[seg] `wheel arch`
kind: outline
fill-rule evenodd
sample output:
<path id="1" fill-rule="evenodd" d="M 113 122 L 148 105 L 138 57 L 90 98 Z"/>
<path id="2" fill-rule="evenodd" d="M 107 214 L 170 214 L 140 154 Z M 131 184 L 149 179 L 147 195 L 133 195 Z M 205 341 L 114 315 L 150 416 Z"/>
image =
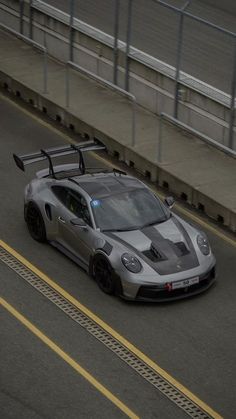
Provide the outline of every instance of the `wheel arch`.
<path id="1" fill-rule="evenodd" d="M 44 214 L 42 214 L 42 211 L 40 207 L 35 201 L 31 200 L 24 205 L 24 217 L 30 233 L 33 238 L 37 241 L 43 242 L 47 242 L 47 234 L 44 217 Z M 32 236 L 28 222 L 27 215 L 28 212 L 30 208 L 33 208 L 38 212 L 39 216 L 39 217 L 42 221 L 42 230 L 43 228 L 42 237 L 39 239 L 38 239 Z"/>
<path id="2" fill-rule="evenodd" d="M 89 266 L 89 273 L 91 277 L 95 280 L 94 273 L 94 264 L 97 259 L 101 258 L 107 262 L 110 266 L 112 270 L 113 277 L 116 285 L 115 286 L 115 295 L 123 296 L 123 291 L 122 282 L 119 275 L 117 274 L 112 265 L 105 251 L 101 249 L 99 249 L 90 257 Z"/>

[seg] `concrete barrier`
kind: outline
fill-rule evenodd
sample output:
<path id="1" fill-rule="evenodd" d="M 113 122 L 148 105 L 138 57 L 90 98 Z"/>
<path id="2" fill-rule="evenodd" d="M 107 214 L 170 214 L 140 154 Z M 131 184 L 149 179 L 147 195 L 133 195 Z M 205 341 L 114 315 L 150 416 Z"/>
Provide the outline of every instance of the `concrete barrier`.
<path id="1" fill-rule="evenodd" d="M 231 231 L 236 232 L 236 215 L 235 211 L 220 204 L 208 196 L 207 191 L 204 193 L 186 183 L 181 179 L 167 171 L 164 165 L 154 163 L 140 155 L 131 146 L 122 144 L 113 138 L 105 134 L 94 126 L 90 125 L 74 114 L 70 110 L 60 106 L 48 99 L 46 95 L 43 95 L 31 89 L 7 74 L 0 72 L 0 87 L 2 87 L 10 93 L 15 95 L 47 115 L 52 119 L 79 134 L 86 139 L 97 139 L 103 142 L 107 147 L 108 153 L 117 158 L 144 175 L 150 180 L 166 190 L 166 193 L 173 193 L 178 197 L 194 207 L 200 210 L 215 220 L 228 227 Z"/>
<path id="2" fill-rule="evenodd" d="M 230 96 L 184 73 L 181 73 L 181 81 L 179 111 L 180 120 L 194 129 L 228 147 L 230 111 Z M 137 99 L 137 103 L 159 115 L 163 112 L 173 115 L 174 99 L 174 81 L 175 69 L 168 65 L 136 49 L 130 48 L 130 91 Z M 73 50 L 74 62 L 108 81 L 112 82 L 113 76 L 113 38 L 97 29 L 75 19 L 74 24 L 75 29 Z M 69 61 L 69 19 L 68 15 L 41 2 L 35 1 L 33 17 L 33 40 L 45 45 L 50 55 L 61 61 L 65 62 Z M 19 14 L 15 0 L 9 0 L 7 6 L 0 4 L 2 20 L 7 25 L 15 29 L 19 28 Z M 119 40 L 119 60 L 118 81 L 119 87 L 124 88 L 125 76 L 125 44 Z M 25 35 L 29 35 L 29 7 L 25 6 L 25 15 L 23 28 Z M 233 149 L 236 149 L 236 131 L 234 127 Z"/>

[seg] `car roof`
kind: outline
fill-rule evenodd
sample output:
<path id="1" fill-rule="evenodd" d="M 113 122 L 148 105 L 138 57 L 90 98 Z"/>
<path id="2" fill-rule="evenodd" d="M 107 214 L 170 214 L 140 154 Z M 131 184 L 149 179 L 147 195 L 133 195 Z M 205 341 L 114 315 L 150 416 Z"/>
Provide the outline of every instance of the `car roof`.
<path id="1" fill-rule="evenodd" d="M 76 183 L 88 194 L 94 199 L 108 196 L 119 193 L 125 192 L 129 190 L 138 189 L 142 189 L 145 187 L 142 182 L 137 179 L 130 176 L 120 174 L 112 173 L 96 173 L 94 174 L 86 174 L 82 176 L 76 176 L 70 179 L 75 183 Z"/>

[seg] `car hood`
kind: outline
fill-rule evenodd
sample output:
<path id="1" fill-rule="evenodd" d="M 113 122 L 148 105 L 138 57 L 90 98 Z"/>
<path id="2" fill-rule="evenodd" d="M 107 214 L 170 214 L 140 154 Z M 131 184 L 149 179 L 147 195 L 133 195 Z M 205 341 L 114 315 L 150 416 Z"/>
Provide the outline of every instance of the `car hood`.
<path id="1" fill-rule="evenodd" d="M 117 242 L 124 246 L 124 251 L 134 253 L 161 275 L 171 274 L 191 269 L 197 267 L 199 263 L 191 238 L 181 222 L 173 216 L 165 222 L 151 226 L 145 227 L 139 230 L 119 232 L 110 232 L 105 234 Z"/>

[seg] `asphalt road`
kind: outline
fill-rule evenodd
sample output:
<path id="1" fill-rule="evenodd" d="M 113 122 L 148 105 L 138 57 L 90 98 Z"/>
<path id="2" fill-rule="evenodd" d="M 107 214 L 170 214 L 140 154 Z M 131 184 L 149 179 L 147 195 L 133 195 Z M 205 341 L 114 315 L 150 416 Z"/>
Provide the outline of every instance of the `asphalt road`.
<path id="1" fill-rule="evenodd" d="M 233 38 L 203 24 L 186 17 L 183 29 L 183 46 L 181 64 L 181 70 L 227 93 L 231 93 L 231 85 L 232 81 L 234 48 Z M 176 66 L 177 52 L 177 42 L 179 22 L 179 18 L 176 13 L 157 4 L 152 0 L 134 0 L 133 6 L 131 44 L 135 47 L 171 65 Z M 114 35 L 114 0 L 99 0 L 99 6 L 97 0 L 77 0 L 74 7 L 75 16 L 89 24 L 109 34 Z M 236 30 L 236 21 L 235 6 L 233 0 L 228 0 L 226 10 L 212 6 L 213 2 L 206 2 L 198 0 L 193 0 L 187 10 L 195 15 L 233 32 Z M 127 9 L 128 1 L 120 0 L 119 29 L 119 39 L 126 41 L 127 15 Z M 44 0 L 49 4 L 70 14 L 70 0 Z M 179 7 L 183 7 L 185 0 L 169 1 L 165 1 Z M 231 7 L 232 13 L 227 12 Z"/>
<path id="2" fill-rule="evenodd" d="M 64 143 L 63 136 L 22 112 L 19 108 L 0 96 L 0 157 L 1 195 L 0 218 L 0 238 L 6 242 L 117 331 L 202 400 L 225 417 L 234 419 L 236 409 L 235 390 L 236 356 L 236 307 L 235 303 L 236 287 L 235 247 L 227 239 L 207 230 L 217 260 L 218 276 L 217 284 L 208 292 L 192 299 L 169 304 L 134 304 L 104 295 L 87 275 L 73 263 L 50 246 L 35 242 L 30 238 L 23 220 L 23 188 L 33 175 L 35 169 L 31 168 L 25 173 L 17 171 L 11 153 L 30 152 L 46 146 Z M 0 415 L 2 419 L 13 418 L 75 418 L 80 417 L 113 418 L 124 417 L 123 413 L 32 334 L 1 306 L 0 341 L 0 378 Z M 184 418 L 185 414 L 93 338 L 3 264 L 0 264 L 0 285 L 2 297 L 26 317 L 131 409 L 142 418 Z"/>

